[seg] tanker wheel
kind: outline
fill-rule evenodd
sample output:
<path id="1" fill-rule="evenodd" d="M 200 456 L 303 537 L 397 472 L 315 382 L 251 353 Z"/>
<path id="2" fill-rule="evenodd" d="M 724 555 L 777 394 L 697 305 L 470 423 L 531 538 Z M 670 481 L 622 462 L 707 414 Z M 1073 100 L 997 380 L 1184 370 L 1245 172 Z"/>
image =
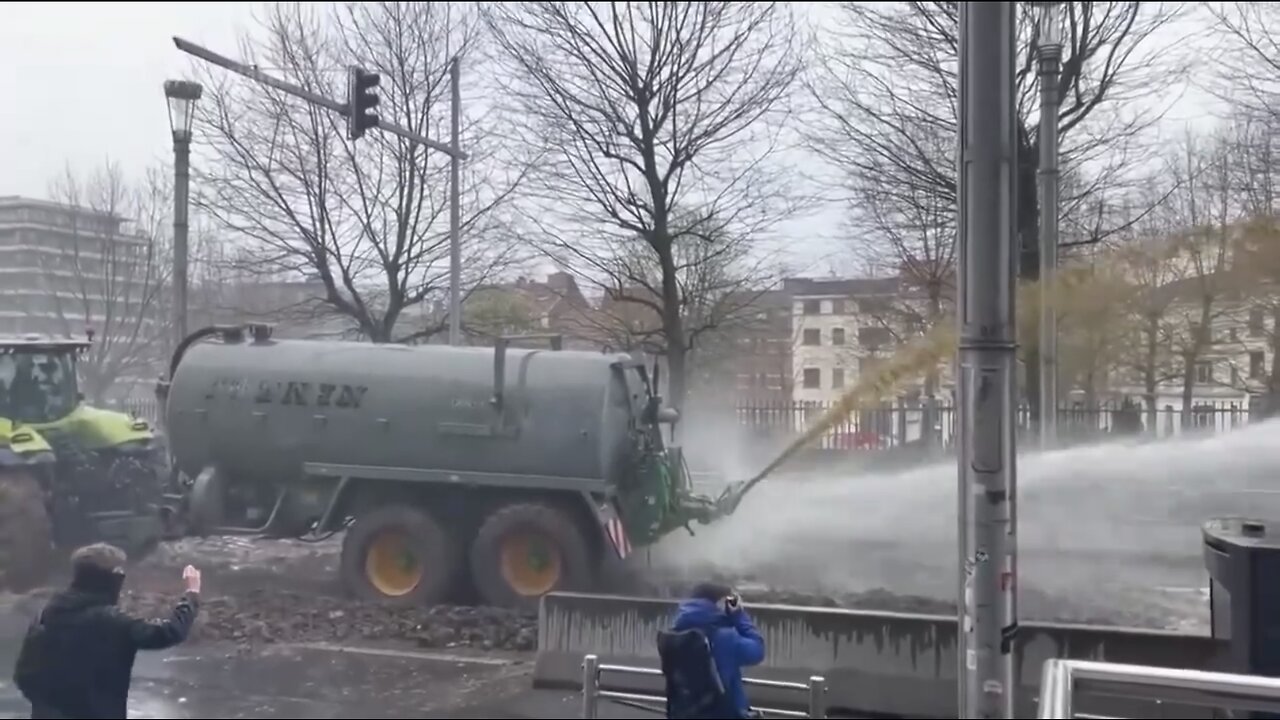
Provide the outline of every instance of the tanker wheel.
<path id="1" fill-rule="evenodd" d="M 529 610 L 536 609 L 540 596 L 553 591 L 585 589 L 590 584 L 593 573 L 588 543 L 575 519 L 561 509 L 539 503 L 507 505 L 491 513 L 482 524 L 472 544 L 470 558 L 473 581 L 483 600 L 492 605 Z"/>
<path id="2" fill-rule="evenodd" d="M 0 472 L 0 588 L 15 591 L 29 590 L 46 580 L 54 560 L 53 528 L 44 499 L 44 493 L 38 481 L 26 470 L 4 467 Z"/>
<path id="3" fill-rule="evenodd" d="M 341 576 L 348 589 L 358 597 L 398 605 L 415 605 L 437 603 L 443 599 L 455 577 L 457 565 L 455 546 L 450 536 L 428 512 L 411 506 L 387 505 L 359 514 L 344 538 L 341 562 Z"/>

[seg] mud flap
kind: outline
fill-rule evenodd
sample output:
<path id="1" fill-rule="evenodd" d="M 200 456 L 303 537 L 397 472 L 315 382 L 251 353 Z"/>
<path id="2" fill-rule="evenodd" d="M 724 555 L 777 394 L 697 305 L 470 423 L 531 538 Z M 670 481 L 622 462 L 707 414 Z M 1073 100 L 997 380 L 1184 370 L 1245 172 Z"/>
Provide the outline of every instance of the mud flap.
<path id="1" fill-rule="evenodd" d="M 612 502 L 607 502 L 595 504 L 595 510 L 605 536 L 608 540 L 619 560 L 626 560 L 631 554 L 633 549 L 624 525 Z"/>

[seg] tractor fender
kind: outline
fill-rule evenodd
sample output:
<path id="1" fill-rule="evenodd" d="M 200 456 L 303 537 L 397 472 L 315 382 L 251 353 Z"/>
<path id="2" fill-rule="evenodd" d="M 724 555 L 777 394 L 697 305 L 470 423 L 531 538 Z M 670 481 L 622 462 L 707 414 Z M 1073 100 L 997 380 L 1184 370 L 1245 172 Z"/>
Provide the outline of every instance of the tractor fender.
<path id="1" fill-rule="evenodd" d="M 38 430 L 25 424 L 16 423 L 6 418 L 0 418 L 0 466 L 23 464 L 29 464 L 36 458 L 52 453 L 52 448 Z"/>
<path id="2" fill-rule="evenodd" d="M 131 444 L 148 443 L 156 439 L 154 431 L 149 422 L 123 413 L 82 405 L 62 419 L 43 426 L 70 435 L 76 439 L 86 451 L 103 450 Z"/>

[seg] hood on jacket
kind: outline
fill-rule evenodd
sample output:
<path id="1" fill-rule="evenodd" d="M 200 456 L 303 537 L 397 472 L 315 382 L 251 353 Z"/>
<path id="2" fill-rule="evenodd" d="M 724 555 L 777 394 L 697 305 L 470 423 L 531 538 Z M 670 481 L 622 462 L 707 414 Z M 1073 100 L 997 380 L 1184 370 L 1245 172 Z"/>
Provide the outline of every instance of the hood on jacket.
<path id="1" fill-rule="evenodd" d="M 45 609 L 45 617 L 48 619 L 94 607 L 112 606 L 118 603 L 125 577 L 123 573 L 106 571 L 95 568 L 78 568 L 70 588 L 54 596 Z"/>
<path id="2" fill-rule="evenodd" d="M 731 627 L 732 622 L 719 603 L 703 599 L 690 599 L 682 602 L 678 607 L 672 629 L 678 632 L 697 628 L 702 629 L 714 627 Z"/>

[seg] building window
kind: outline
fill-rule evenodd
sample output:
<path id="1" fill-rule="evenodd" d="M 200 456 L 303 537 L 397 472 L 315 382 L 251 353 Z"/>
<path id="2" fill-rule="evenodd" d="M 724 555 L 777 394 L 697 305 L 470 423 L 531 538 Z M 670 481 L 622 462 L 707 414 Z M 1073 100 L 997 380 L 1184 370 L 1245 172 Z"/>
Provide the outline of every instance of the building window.
<path id="1" fill-rule="evenodd" d="M 845 301 L 842 299 L 832 300 L 832 314 L 837 315 L 841 315 L 845 314 Z"/>
<path id="2" fill-rule="evenodd" d="M 803 303 L 803 314 L 808 315 L 816 315 L 820 314 L 821 305 L 819 300 L 805 300 Z"/>
<path id="3" fill-rule="evenodd" d="M 803 371 L 803 387 L 806 389 L 820 389 L 821 372 L 819 368 L 805 368 Z"/>
<path id="4" fill-rule="evenodd" d="M 1265 373 L 1265 353 L 1260 351 L 1249 353 L 1249 379 L 1259 379 L 1263 377 Z"/>
<path id="5" fill-rule="evenodd" d="M 1258 307 L 1250 308 L 1248 319 L 1248 332 L 1250 337 L 1259 337 L 1264 335 L 1265 329 L 1265 318 L 1263 308 Z"/>
<path id="6" fill-rule="evenodd" d="M 892 333 L 889 328 L 881 326 L 872 326 L 868 327 L 863 327 L 858 330 L 858 340 L 860 344 L 869 349 L 874 350 L 888 346 L 892 341 Z"/>
<path id="7" fill-rule="evenodd" d="M 806 346 L 819 346 L 821 337 L 820 329 L 804 329 L 802 343 Z"/>
<path id="8" fill-rule="evenodd" d="M 1202 361 L 1195 364 L 1195 382 L 1198 384 L 1211 384 L 1213 381 L 1213 363 L 1210 361 Z"/>
<path id="9" fill-rule="evenodd" d="M 845 328 L 834 328 L 832 331 L 832 345 L 838 346 L 842 346 L 846 343 Z"/>
<path id="10" fill-rule="evenodd" d="M 838 390 L 844 388 L 844 370 L 841 368 L 836 368 L 832 370 L 832 388 Z"/>

